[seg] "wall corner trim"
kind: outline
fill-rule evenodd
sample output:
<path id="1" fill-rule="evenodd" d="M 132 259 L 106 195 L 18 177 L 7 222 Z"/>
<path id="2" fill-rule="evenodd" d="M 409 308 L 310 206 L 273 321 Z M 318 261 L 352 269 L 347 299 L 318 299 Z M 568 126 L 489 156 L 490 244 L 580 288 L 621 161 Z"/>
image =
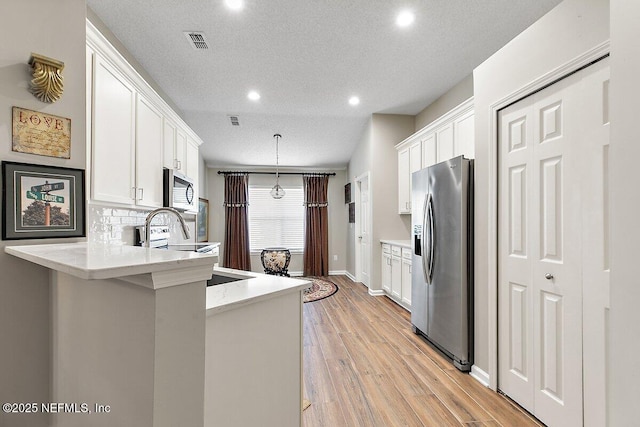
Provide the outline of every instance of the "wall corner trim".
<path id="1" fill-rule="evenodd" d="M 469 374 L 470 376 L 479 382 L 484 386 L 490 388 L 490 379 L 489 374 L 484 371 L 476 365 L 472 365 L 471 371 Z"/>

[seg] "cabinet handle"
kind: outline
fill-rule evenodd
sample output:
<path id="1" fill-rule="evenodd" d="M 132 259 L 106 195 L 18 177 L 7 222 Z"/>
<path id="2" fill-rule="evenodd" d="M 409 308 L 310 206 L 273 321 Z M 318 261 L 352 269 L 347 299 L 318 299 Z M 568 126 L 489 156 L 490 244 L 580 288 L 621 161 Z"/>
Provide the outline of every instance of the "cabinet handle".
<path id="1" fill-rule="evenodd" d="M 178 165 L 178 170 L 181 170 L 182 169 L 181 162 L 180 160 L 177 161 Z"/>
<path id="2" fill-rule="evenodd" d="M 131 188 L 130 198 L 133 198 L 131 199 L 136 200 L 137 190 L 136 186 Z"/>
<path id="3" fill-rule="evenodd" d="M 144 196 L 144 190 L 143 188 L 139 188 L 140 194 L 140 196 L 138 200 L 143 200 Z"/>

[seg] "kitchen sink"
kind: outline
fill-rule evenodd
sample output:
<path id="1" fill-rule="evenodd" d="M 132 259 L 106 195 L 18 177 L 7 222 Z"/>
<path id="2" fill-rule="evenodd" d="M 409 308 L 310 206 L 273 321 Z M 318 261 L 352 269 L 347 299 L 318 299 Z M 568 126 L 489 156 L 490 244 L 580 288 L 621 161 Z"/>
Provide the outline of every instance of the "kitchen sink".
<path id="1" fill-rule="evenodd" d="M 243 279 L 216 274 L 214 273 L 211 278 L 212 279 L 207 280 L 207 286 L 212 286 L 238 281 Z"/>

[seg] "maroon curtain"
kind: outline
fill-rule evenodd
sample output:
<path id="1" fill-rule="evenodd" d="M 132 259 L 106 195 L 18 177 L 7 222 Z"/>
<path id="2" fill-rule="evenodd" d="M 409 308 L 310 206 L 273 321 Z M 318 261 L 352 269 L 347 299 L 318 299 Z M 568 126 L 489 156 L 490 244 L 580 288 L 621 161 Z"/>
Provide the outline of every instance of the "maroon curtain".
<path id="1" fill-rule="evenodd" d="M 247 209 L 248 201 L 248 174 L 244 173 L 240 174 L 225 174 L 224 206 L 225 208 L 225 226 L 224 253 L 222 265 L 229 268 L 251 271 L 251 268 L 248 217 Z"/>
<path id="2" fill-rule="evenodd" d="M 328 245 L 328 201 L 327 197 L 329 176 L 325 175 L 321 176 L 313 175 L 303 175 L 304 195 L 306 211 L 305 220 L 304 274 L 306 276 L 324 276 L 328 275 L 329 268 Z"/>

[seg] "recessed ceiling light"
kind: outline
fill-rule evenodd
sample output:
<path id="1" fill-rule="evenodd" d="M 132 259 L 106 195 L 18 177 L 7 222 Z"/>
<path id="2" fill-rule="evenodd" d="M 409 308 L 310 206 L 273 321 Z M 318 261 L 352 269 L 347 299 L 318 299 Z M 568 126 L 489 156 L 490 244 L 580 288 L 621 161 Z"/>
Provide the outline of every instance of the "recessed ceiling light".
<path id="1" fill-rule="evenodd" d="M 350 105 L 354 106 L 359 104 L 360 103 L 360 99 L 356 96 L 352 96 L 348 101 Z"/>
<path id="2" fill-rule="evenodd" d="M 407 27 L 411 25 L 414 21 L 415 19 L 415 15 L 410 11 L 406 10 L 401 12 L 397 15 L 396 22 L 396 24 L 400 27 Z"/>
<path id="3" fill-rule="evenodd" d="M 242 0 L 225 0 L 225 5 L 226 3 L 227 7 L 233 10 L 241 10 L 244 6 L 244 1 Z"/>
<path id="4" fill-rule="evenodd" d="M 251 100 L 256 101 L 260 99 L 260 95 L 258 92 L 254 91 L 250 91 L 247 96 Z"/>

